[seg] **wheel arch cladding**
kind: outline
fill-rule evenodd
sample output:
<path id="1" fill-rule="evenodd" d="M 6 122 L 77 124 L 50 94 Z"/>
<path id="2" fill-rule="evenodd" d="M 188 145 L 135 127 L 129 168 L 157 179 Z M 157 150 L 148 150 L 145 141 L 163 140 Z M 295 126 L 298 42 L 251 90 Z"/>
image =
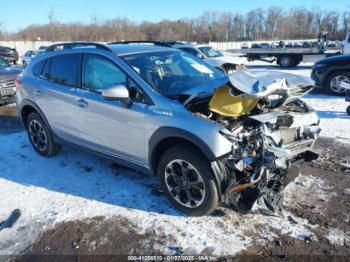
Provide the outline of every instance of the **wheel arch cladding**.
<path id="1" fill-rule="evenodd" d="M 214 154 L 206 143 L 201 139 L 195 135 L 187 131 L 178 128 L 168 127 L 161 127 L 154 132 L 149 141 L 149 151 L 148 155 L 150 168 L 156 173 L 157 166 L 157 162 L 161 156 L 166 150 L 172 146 L 180 144 L 185 144 L 193 147 L 199 151 L 210 162 L 215 160 L 216 158 Z"/>
<path id="2" fill-rule="evenodd" d="M 20 109 L 20 117 L 25 127 L 26 125 L 26 121 L 29 114 L 34 112 L 38 113 L 45 123 L 49 129 L 51 131 L 52 131 L 45 116 L 38 106 L 34 103 L 28 100 L 26 100 L 22 102 Z"/>
<path id="3" fill-rule="evenodd" d="M 325 79 L 324 81 L 327 82 L 325 81 L 330 81 L 330 78 L 337 73 L 342 73 L 344 72 L 350 74 L 350 69 L 346 69 L 334 68 L 335 69 L 331 69 L 328 73 L 327 71 Z"/>
<path id="4" fill-rule="evenodd" d="M 35 108 L 30 105 L 24 105 L 21 109 L 21 114 L 20 112 L 21 119 L 23 124 L 26 125 L 26 122 L 29 115 L 30 114 L 34 112 L 38 112 Z"/>

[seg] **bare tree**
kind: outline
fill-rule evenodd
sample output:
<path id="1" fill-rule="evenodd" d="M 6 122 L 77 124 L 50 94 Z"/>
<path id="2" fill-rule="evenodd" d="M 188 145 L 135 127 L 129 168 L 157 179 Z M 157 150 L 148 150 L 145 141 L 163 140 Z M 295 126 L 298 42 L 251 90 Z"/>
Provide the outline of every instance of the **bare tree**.
<path id="1" fill-rule="evenodd" d="M 201 42 L 218 41 L 254 40 L 301 39 L 316 38 L 320 31 L 328 31 L 331 38 L 342 40 L 350 30 L 350 10 L 341 12 L 331 10 L 296 8 L 287 10 L 277 7 L 271 7 L 267 9 L 257 8 L 246 13 L 220 12 L 206 11 L 201 16 L 189 19 L 185 18 L 174 21 L 168 20 L 163 20 L 159 22 L 147 22 L 135 23 L 124 17 L 117 17 L 113 19 L 103 20 L 93 15 L 89 24 L 78 23 L 61 23 L 57 20 L 55 9 L 50 9 L 47 15 L 49 23 L 40 25 L 31 25 L 16 33 L 9 34 L 10 39 L 35 40 L 39 35 L 42 40 L 61 41 L 74 41 L 78 40 L 95 41 L 150 40 L 181 40 Z"/>
<path id="2" fill-rule="evenodd" d="M 4 38 L 4 34 L 3 30 L 5 30 L 3 28 L 4 26 L 3 22 L 0 22 L 0 40 L 3 40 Z"/>

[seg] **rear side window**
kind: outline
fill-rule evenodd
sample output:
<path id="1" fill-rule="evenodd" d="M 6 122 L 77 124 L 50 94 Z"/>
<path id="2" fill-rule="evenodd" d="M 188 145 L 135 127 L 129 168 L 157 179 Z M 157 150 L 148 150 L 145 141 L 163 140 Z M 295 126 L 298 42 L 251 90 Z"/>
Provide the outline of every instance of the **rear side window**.
<path id="1" fill-rule="evenodd" d="M 77 86 L 78 73 L 79 65 L 79 54 L 64 54 L 66 55 L 61 55 L 50 58 L 50 66 L 45 66 L 44 71 L 44 76 L 48 78 L 49 80 L 59 84 L 71 86 Z M 49 72 L 47 75 L 47 70 Z M 49 71 L 48 68 L 46 68 L 49 67 Z"/>
<path id="2" fill-rule="evenodd" d="M 41 76 L 42 74 L 43 68 L 45 64 L 45 61 L 47 60 L 43 60 L 35 64 L 32 68 L 33 74 L 36 76 Z"/>

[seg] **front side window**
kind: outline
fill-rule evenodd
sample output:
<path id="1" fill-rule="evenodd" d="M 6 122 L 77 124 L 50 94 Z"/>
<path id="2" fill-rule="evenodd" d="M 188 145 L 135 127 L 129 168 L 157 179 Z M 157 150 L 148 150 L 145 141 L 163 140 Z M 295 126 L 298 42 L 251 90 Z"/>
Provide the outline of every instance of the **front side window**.
<path id="1" fill-rule="evenodd" d="M 103 57 L 97 55 L 89 54 L 85 54 L 83 59 L 82 76 L 82 87 L 85 88 L 96 91 L 98 91 L 112 87 L 118 85 L 122 85 L 127 86 L 127 78 L 126 74 L 117 67 L 114 63 L 107 59 Z"/>
<path id="2" fill-rule="evenodd" d="M 103 57 L 98 55 L 88 54 L 84 54 L 82 70 L 82 87 L 90 90 L 99 92 L 117 85 L 124 85 L 129 91 L 129 95 L 133 102 L 146 103 L 146 95 L 144 94 L 143 90 L 139 88 L 137 84 L 129 77 L 117 66 L 111 61 Z"/>
<path id="3" fill-rule="evenodd" d="M 207 47 L 199 47 L 199 48 L 206 56 L 211 58 L 216 57 L 221 57 L 224 55 L 221 52 L 209 46 Z"/>
<path id="4" fill-rule="evenodd" d="M 217 79 L 226 77 L 223 73 L 199 59 L 187 53 L 178 51 L 159 51 L 157 52 L 144 53 L 121 56 L 122 59 L 132 68 L 154 89 L 164 96 L 176 96 L 190 89 Z"/>
<path id="5" fill-rule="evenodd" d="M 48 78 L 49 80 L 59 84 L 70 86 L 77 86 L 77 82 L 79 63 L 79 54 L 65 54 L 50 58 L 50 64 L 46 63 L 44 70 L 44 76 Z M 46 72 L 49 71 L 49 73 Z"/>

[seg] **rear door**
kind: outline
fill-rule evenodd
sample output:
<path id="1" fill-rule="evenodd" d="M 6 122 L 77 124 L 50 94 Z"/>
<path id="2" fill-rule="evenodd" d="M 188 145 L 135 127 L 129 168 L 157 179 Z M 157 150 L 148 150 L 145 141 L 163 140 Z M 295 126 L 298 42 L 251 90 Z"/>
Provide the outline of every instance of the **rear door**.
<path id="1" fill-rule="evenodd" d="M 34 74 L 40 74 L 37 78 L 37 82 L 33 91 L 33 100 L 42 110 L 54 132 L 59 136 L 70 141 L 76 141 L 79 137 L 79 131 L 77 127 L 77 93 L 77 87 L 79 82 L 81 54 L 71 53 L 73 54 L 63 54 L 52 57 L 44 61 L 43 69 L 40 73 L 35 71 L 35 65 L 33 68 Z"/>
<path id="2" fill-rule="evenodd" d="M 84 145 L 107 154 L 115 156 L 141 165 L 145 165 L 145 157 L 144 153 L 145 143 L 144 139 L 145 133 L 145 110 L 147 110 L 147 105 L 144 101 L 144 93 L 128 76 L 125 72 L 118 67 L 113 61 L 103 56 L 95 54 L 83 54 L 82 69 L 82 88 L 79 95 L 80 108 L 78 107 L 79 128 L 81 140 L 84 140 Z M 109 88 L 116 85 L 124 85 L 129 89 L 129 93 L 133 101 L 129 106 L 120 101 L 112 101 L 104 99 L 101 94 L 101 90 Z"/>

